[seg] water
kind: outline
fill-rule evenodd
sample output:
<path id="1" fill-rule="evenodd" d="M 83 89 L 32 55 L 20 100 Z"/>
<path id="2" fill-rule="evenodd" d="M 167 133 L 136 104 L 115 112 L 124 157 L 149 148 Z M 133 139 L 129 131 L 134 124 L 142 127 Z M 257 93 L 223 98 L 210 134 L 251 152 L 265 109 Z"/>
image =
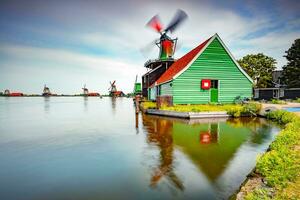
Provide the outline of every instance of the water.
<path id="1" fill-rule="evenodd" d="M 107 98 L 59 97 L 6 98 L 2 97 L 0 103 L 0 199 L 149 199 L 226 199 L 236 190 L 254 166 L 257 154 L 265 151 L 280 128 L 263 119 L 205 120 L 196 120 L 190 121 L 151 116 L 140 115 L 136 117 L 131 99 L 123 98 L 115 99 Z"/>
<path id="2" fill-rule="evenodd" d="M 300 107 L 284 107 L 283 109 L 288 111 L 291 112 L 300 112 Z"/>

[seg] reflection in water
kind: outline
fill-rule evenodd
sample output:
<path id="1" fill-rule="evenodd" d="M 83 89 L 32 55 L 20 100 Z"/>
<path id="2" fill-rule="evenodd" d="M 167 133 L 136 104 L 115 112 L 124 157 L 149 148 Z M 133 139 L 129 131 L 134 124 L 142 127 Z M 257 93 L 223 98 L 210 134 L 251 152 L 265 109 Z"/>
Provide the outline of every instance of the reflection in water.
<path id="1" fill-rule="evenodd" d="M 48 96 L 43 97 L 44 99 L 44 109 L 45 113 L 49 113 L 50 107 L 50 97 Z"/>
<path id="2" fill-rule="evenodd" d="M 213 123 L 215 124 L 209 124 L 209 127 L 207 131 L 200 131 L 200 141 L 202 144 L 206 144 L 215 143 L 218 141 L 219 125 L 218 123 Z"/>
<path id="3" fill-rule="evenodd" d="M 164 177 L 174 186 L 180 190 L 184 190 L 184 186 L 182 182 L 175 172 L 176 168 L 173 162 L 174 158 L 174 152 L 175 148 L 183 152 L 194 164 L 212 183 L 216 183 L 218 178 L 220 178 L 224 172 L 229 166 L 231 161 L 242 146 L 248 142 L 253 146 L 262 144 L 271 137 L 271 127 L 265 120 L 258 118 L 227 119 L 213 120 L 206 119 L 202 120 L 181 120 L 168 118 L 164 118 L 156 116 L 147 116 L 143 115 L 143 121 L 144 125 L 147 129 L 147 139 L 148 143 L 155 144 L 160 152 L 159 163 L 151 177 L 150 186 L 157 186 L 160 180 Z"/>
<path id="4" fill-rule="evenodd" d="M 116 98 L 118 97 L 110 97 L 111 101 L 112 111 L 114 115 L 116 111 Z"/>
<path id="5" fill-rule="evenodd" d="M 151 120 L 151 118 L 143 117 L 143 121 L 149 129 L 149 133 L 147 136 L 147 142 L 156 144 L 160 150 L 160 163 L 154 171 L 152 176 L 150 185 L 154 188 L 163 177 L 167 179 L 172 185 L 181 190 L 185 190 L 181 180 L 178 177 L 173 170 L 173 154 L 174 146 L 173 148 L 172 127 L 172 121 L 163 119 L 159 120 Z M 147 119 L 150 119 L 148 122 Z"/>
<path id="6" fill-rule="evenodd" d="M 140 133 L 139 132 L 139 113 L 137 112 L 135 112 L 135 122 L 136 134 Z"/>
<path id="7" fill-rule="evenodd" d="M 84 110 L 85 112 L 88 111 L 88 96 L 83 96 L 84 102 Z"/>

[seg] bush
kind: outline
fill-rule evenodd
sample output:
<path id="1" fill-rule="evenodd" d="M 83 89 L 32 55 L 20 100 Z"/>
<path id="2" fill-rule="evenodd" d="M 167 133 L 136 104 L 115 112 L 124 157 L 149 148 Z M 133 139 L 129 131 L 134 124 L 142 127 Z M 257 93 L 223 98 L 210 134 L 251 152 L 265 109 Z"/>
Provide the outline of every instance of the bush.
<path id="1" fill-rule="evenodd" d="M 297 103 L 300 103 L 300 98 L 298 98 L 294 101 Z"/>
<path id="2" fill-rule="evenodd" d="M 156 103 L 151 101 L 144 101 L 146 102 L 141 102 L 141 107 L 144 109 L 156 109 Z"/>
<path id="3" fill-rule="evenodd" d="M 261 109 L 261 104 L 257 103 L 247 103 L 249 104 L 244 104 L 243 106 L 243 110 L 242 112 L 247 115 L 253 116 L 259 113 Z"/>
<path id="4" fill-rule="evenodd" d="M 280 190 L 285 187 L 286 187 L 289 182 L 295 180 L 299 174 L 300 168 L 300 159 L 299 150 L 295 149 L 295 146 L 299 144 L 300 138 L 300 118 L 293 113 L 281 110 L 276 110 L 278 111 L 273 111 L 267 114 L 268 118 L 278 122 L 286 125 L 284 129 L 277 135 L 276 140 L 272 143 L 268 152 L 258 158 L 256 167 L 256 171 L 265 177 L 268 186 L 270 186 Z M 254 192 L 250 195 L 255 196 Z"/>
<path id="5" fill-rule="evenodd" d="M 282 100 L 276 99 L 272 99 L 271 102 L 273 104 L 286 104 L 286 102 Z"/>
<path id="6" fill-rule="evenodd" d="M 285 124 L 289 123 L 298 119 L 299 121 L 299 118 L 293 113 L 283 110 L 275 110 L 277 111 L 273 111 L 266 114 L 266 116 L 269 120 L 270 119 L 274 120 L 281 124 Z"/>

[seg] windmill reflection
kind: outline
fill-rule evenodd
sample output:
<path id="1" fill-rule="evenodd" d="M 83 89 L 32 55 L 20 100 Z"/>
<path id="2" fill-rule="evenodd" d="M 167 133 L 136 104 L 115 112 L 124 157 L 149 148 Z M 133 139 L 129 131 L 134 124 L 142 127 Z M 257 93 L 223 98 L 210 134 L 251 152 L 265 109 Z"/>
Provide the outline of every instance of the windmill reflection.
<path id="1" fill-rule="evenodd" d="M 49 96 L 45 96 L 44 99 L 44 111 L 45 113 L 49 113 L 50 107 L 50 97 Z"/>
<path id="2" fill-rule="evenodd" d="M 176 174 L 175 174 L 173 165 L 174 155 L 173 156 L 174 150 L 172 134 L 172 129 L 173 123 L 169 120 L 158 118 L 148 118 L 143 115 L 143 122 L 145 126 L 148 129 L 147 142 L 156 144 L 160 151 L 160 160 L 159 164 L 154 171 L 151 178 L 150 185 L 151 187 L 155 187 L 159 183 L 162 178 L 166 178 L 172 185 L 181 190 L 185 190 L 182 182 Z"/>
<path id="3" fill-rule="evenodd" d="M 86 96 L 82 97 L 84 98 L 84 110 L 85 112 L 88 111 L 88 97 Z"/>
<path id="4" fill-rule="evenodd" d="M 113 96 L 109 99 L 111 99 L 112 110 L 115 115 L 116 109 L 116 100 L 117 98 Z"/>

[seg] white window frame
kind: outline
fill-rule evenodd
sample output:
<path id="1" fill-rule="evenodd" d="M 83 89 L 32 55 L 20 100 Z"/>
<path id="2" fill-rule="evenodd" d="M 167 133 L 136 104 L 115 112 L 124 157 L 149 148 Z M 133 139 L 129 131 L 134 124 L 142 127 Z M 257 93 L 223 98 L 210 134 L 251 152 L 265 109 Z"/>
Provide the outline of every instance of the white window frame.
<path id="1" fill-rule="evenodd" d="M 259 98 L 259 89 L 254 89 L 254 98 Z"/>

